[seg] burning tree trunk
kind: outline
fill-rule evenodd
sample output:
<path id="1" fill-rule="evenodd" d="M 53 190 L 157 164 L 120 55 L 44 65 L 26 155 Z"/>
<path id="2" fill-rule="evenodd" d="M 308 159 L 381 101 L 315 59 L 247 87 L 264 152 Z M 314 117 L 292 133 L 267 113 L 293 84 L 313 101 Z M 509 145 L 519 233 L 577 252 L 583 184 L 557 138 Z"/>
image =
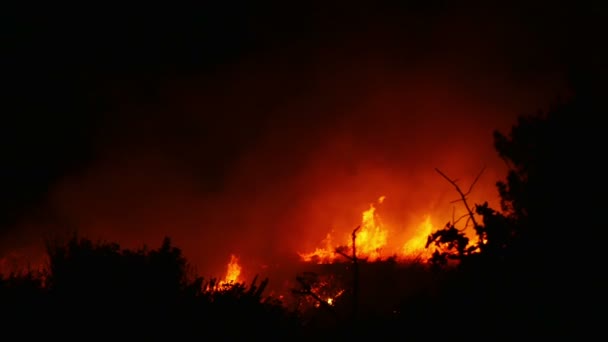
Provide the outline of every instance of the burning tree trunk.
<path id="1" fill-rule="evenodd" d="M 353 230 L 352 235 L 352 255 L 348 256 L 347 254 L 339 250 L 335 251 L 352 262 L 353 266 L 353 282 L 352 289 L 353 287 L 352 295 L 353 293 L 352 302 L 353 309 L 352 314 L 352 318 L 353 322 L 356 321 L 358 314 L 359 287 L 359 267 L 356 249 L 356 235 L 357 231 L 362 227 L 359 225 Z"/>
<path id="2" fill-rule="evenodd" d="M 352 251 L 353 273 L 353 321 L 356 321 L 358 310 L 359 284 L 359 272 L 358 261 L 356 253 L 356 232 L 359 230 L 360 226 L 359 226 L 353 230 L 352 235 Z"/>

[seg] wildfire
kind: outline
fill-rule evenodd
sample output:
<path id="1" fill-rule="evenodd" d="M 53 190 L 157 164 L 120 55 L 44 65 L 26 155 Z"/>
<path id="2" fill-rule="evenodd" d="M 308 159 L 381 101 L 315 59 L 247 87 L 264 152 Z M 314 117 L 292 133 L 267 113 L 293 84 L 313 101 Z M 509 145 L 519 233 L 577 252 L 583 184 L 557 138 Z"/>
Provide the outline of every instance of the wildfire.
<path id="1" fill-rule="evenodd" d="M 429 235 L 433 232 L 434 226 L 432 225 L 430 216 L 427 216 L 425 220 L 420 224 L 416 231 L 415 235 L 412 237 L 404 244 L 402 253 L 405 255 L 412 256 L 430 257 L 432 253 L 429 249 L 425 248 L 426 243 Z"/>
<path id="2" fill-rule="evenodd" d="M 239 276 L 240 278 L 242 268 L 239 264 L 238 258 L 232 253 L 229 263 L 228 262 L 226 274 L 223 280 L 219 282 L 219 286 L 224 286 L 240 282 Z"/>
<path id="3" fill-rule="evenodd" d="M 356 241 L 358 253 L 367 256 L 368 259 L 375 260 L 379 259 L 382 248 L 386 246 L 387 242 L 388 232 L 379 222 L 377 224 L 377 216 L 375 213 L 376 209 L 373 204 L 370 204 L 370 208 L 363 212 L 361 227 L 357 235 Z M 382 196 L 377 200 L 380 205 L 384 200 L 386 196 Z M 352 247 L 352 238 L 348 244 L 350 250 Z"/>
<path id="4" fill-rule="evenodd" d="M 363 211 L 360 227 L 356 234 L 356 250 L 358 258 L 364 258 L 370 261 L 382 260 L 382 252 L 386 252 L 389 240 L 389 231 L 381 222 L 376 210 L 374 203 L 371 203 L 368 210 Z M 408 259 L 418 257 L 426 257 L 430 255 L 430 251 L 425 248 L 428 235 L 431 234 L 434 229 L 430 216 L 426 216 L 425 220 L 417 227 L 413 236 L 400 244 L 401 248 L 396 248 L 391 255 L 385 254 L 384 256 L 394 255 L 402 259 Z M 315 262 L 320 264 L 333 262 L 341 256 L 338 250 L 347 251 L 352 250 L 352 236 L 346 236 L 342 245 L 334 245 L 332 234 L 328 234 L 323 241 L 323 247 L 316 248 L 315 251 L 308 253 L 298 253 L 302 260 L 308 262 Z M 377 199 L 377 204 L 382 204 L 387 196 L 382 196 Z"/>

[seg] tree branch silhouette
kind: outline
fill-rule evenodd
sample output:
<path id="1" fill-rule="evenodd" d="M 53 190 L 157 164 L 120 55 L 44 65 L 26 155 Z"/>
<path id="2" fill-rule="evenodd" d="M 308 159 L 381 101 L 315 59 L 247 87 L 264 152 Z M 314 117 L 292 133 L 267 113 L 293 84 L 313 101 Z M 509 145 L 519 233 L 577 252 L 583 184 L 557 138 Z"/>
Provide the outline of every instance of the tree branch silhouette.
<path id="1" fill-rule="evenodd" d="M 457 181 L 450 178 L 438 168 L 435 168 L 436 172 L 438 173 L 451 184 L 452 184 L 460 196 L 461 198 L 458 200 L 452 202 L 462 201 L 468 214 L 464 216 L 468 216 L 473 224 L 476 230 L 480 227 L 474 216 L 474 212 L 468 204 L 467 197 L 472 191 L 474 186 L 478 181 L 485 170 L 485 167 L 483 167 L 474 180 L 467 191 L 468 192 L 463 192 L 459 185 L 455 182 Z M 484 243 L 481 240 L 480 243 Z"/>

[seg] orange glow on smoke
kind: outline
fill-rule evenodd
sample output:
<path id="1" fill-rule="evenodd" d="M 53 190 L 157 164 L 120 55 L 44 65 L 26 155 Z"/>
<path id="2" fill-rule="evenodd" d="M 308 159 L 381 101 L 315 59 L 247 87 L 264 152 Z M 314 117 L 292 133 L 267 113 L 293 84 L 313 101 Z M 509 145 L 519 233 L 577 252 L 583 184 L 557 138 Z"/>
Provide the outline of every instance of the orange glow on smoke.
<path id="1" fill-rule="evenodd" d="M 372 202 L 369 208 L 362 213 L 362 218 L 360 228 L 356 233 L 356 249 L 357 257 L 371 261 L 378 261 L 390 256 L 394 256 L 401 260 L 416 258 L 420 257 L 425 258 L 431 256 L 431 251 L 425 248 L 428 236 L 437 228 L 433 224 L 429 215 L 419 225 L 415 231 L 415 235 L 404 241 L 397 244 L 403 247 L 399 249 L 388 250 L 389 238 L 399 240 L 399 234 L 389 236 L 389 229 L 380 221 L 380 217 L 376 212 L 376 208 Z M 316 248 L 313 252 L 305 253 L 298 253 L 301 259 L 306 262 L 313 262 L 321 264 L 334 262 L 341 257 L 339 251 L 350 256 L 352 249 L 352 236 L 346 237 L 340 245 L 334 244 L 331 233 L 327 235 L 323 242 L 323 246 Z M 377 204 L 382 204 L 387 196 L 382 196 L 377 200 Z"/>

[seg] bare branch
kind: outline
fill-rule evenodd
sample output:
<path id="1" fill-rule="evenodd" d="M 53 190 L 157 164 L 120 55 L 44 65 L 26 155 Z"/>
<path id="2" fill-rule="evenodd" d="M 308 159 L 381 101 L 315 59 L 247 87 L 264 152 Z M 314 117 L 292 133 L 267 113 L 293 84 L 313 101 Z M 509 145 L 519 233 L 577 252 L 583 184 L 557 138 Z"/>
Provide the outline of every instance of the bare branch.
<path id="1" fill-rule="evenodd" d="M 451 184 L 452 184 L 458 193 L 461 197 L 461 199 L 475 227 L 479 226 L 476 221 L 472 210 L 468 204 L 466 197 L 467 196 L 455 182 L 455 181 L 451 179 L 440 170 L 437 168 L 435 168 L 436 172 L 437 172 L 445 179 Z M 475 179 L 478 180 L 479 176 Z"/>
<path id="2" fill-rule="evenodd" d="M 336 253 L 342 256 L 348 260 L 352 262 L 354 261 L 352 257 L 352 256 L 349 255 L 342 251 L 343 250 L 336 249 L 335 252 Z"/>
<path id="3" fill-rule="evenodd" d="M 356 232 L 362 227 L 359 225 L 352 231 L 352 251 L 353 273 L 353 284 L 352 303 L 353 307 L 352 308 L 352 318 L 353 322 L 356 322 L 358 314 L 358 309 L 359 303 L 358 305 L 359 295 L 359 266 L 356 251 Z"/>
<path id="4" fill-rule="evenodd" d="M 313 291 L 312 290 L 311 285 L 307 283 L 304 279 L 300 277 L 296 277 L 296 279 L 303 289 L 294 291 L 294 294 L 307 295 L 311 296 L 314 299 L 323 307 L 327 309 L 331 312 L 335 314 L 335 313 L 332 307 L 328 302 L 321 298 Z"/>
<path id="5" fill-rule="evenodd" d="M 456 224 L 461 220 L 466 217 L 470 217 L 469 216 L 468 212 L 467 214 L 465 214 L 459 217 L 455 220 L 453 218 L 452 224 L 454 225 Z"/>
<path id="6" fill-rule="evenodd" d="M 468 191 L 464 194 L 468 196 L 471 192 L 474 186 L 478 181 L 485 170 L 487 168 L 484 166 L 480 171 L 479 173 L 471 184 L 468 190 Z"/>
<path id="7" fill-rule="evenodd" d="M 471 221 L 472 217 L 470 215 L 465 222 L 465 225 L 463 229 L 464 230 L 466 229 Z"/>

